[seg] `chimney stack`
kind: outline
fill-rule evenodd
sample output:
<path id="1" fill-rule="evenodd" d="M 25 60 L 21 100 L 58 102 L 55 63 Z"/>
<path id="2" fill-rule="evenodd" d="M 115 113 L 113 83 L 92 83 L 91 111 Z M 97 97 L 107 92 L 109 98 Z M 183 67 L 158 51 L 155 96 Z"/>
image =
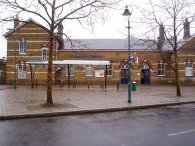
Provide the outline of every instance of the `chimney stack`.
<path id="1" fill-rule="evenodd" d="M 16 15 L 16 17 L 14 19 L 14 30 L 18 25 L 19 27 L 20 21 L 18 17 L 18 15 Z"/>
<path id="2" fill-rule="evenodd" d="M 161 41 L 165 40 L 165 32 L 163 23 L 161 23 L 159 29 L 159 38 Z"/>
<path id="3" fill-rule="evenodd" d="M 57 36 L 60 42 L 59 47 L 59 49 L 63 49 L 64 47 L 63 33 L 63 26 L 61 22 L 58 26 L 58 29 Z"/>
<path id="4" fill-rule="evenodd" d="M 190 37 L 190 21 L 189 23 L 188 18 L 186 18 L 184 24 L 183 22 L 184 28 L 184 33 L 183 37 L 184 39 Z"/>
<path id="5" fill-rule="evenodd" d="M 61 22 L 58 26 L 58 31 L 57 35 L 62 41 L 63 39 L 63 26 Z"/>
<path id="6" fill-rule="evenodd" d="M 157 49 L 161 50 L 163 46 L 163 44 L 165 40 L 165 29 L 163 23 L 161 23 L 159 27 L 159 35 L 157 45 Z"/>

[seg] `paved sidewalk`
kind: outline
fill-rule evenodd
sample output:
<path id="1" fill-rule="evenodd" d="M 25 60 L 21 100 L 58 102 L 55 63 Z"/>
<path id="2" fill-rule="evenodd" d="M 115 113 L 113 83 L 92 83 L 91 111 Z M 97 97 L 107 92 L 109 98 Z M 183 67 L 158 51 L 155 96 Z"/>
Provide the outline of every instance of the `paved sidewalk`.
<path id="1" fill-rule="evenodd" d="M 170 105 L 180 104 L 187 103 L 195 103 L 195 86 L 181 86 L 182 97 L 176 97 L 176 91 L 175 86 L 170 85 L 162 86 L 146 86 L 138 85 L 136 91 L 132 91 L 132 103 L 128 103 L 127 89 L 127 85 L 121 85 L 119 91 L 117 91 L 117 87 L 115 86 L 108 85 L 106 90 L 101 88 L 98 86 L 90 86 L 90 89 L 86 86 L 78 86 L 75 88 L 69 88 L 66 86 L 62 87 L 56 86 L 53 87 L 53 99 L 54 103 L 55 103 L 53 107 L 48 107 L 44 106 L 46 99 L 46 94 L 47 92 L 45 86 L 41 86 L 33 88 L 33 89 L 29 86 L 17 86 L 16 90 L 11 86 L 6 86 L 0 85 L 0 119 L 14 119 L 21 118 L 40 117 L 49 116 L 66 115 L 86 113 L 114 111 L 131 109 L 135 109 L 151 107 Z"/>

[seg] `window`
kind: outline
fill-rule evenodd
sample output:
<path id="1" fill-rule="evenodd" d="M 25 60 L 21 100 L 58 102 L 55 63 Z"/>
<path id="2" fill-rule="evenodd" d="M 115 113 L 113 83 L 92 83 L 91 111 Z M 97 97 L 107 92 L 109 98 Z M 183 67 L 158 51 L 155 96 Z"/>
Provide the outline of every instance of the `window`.
<path id="1" fill-rule="evenodd" d="M 187 60 L 185 63 L 185 75 L 188 77 L 192 77 L 193 75 L 193 61 L 191 60 Z"/>
<path id="2" fill-rule="evenodd" d="M 90 77 L 94 76 L 94 70 L 92 65 L 87 65 L 85 68 L 85 75 L 86 77 Z"/>
<path id="3" fill-rule="evenodd" d="M 113 65 L 108 65 L 107 68 L 107 76 L 113 76 Z"/>
<path id="4" fill-rule="evenodd" d="M 68 78 L 68 66 L 69 66 L 70 77 L 73 77 L 74 75 L 74 66 L 73 65 L 66 65 L 66 75 Z"/>
<path id="5" fill-rule="evenodd" d="M 44 47 L 42 49 L 42 60 L 48 60 L 48 48 Z"/>
<path id="6" fill-rule="evenodd" d="M 158 76 L 165 76 L 165 63 L 163 61 L 159 61 L 158 66 Z"/>
<path id="7" fill-rule="evenodd" d="M 129 69 L 129 65 L 128 64 L 124 64 L 120 67 L 123 69 Z"/>
<path id="8" fill-rule="evenodd" d="M 142 69 L 150 69 L 150 68 L 148 64 L 149 63 L 144 62 L 142 65 Z"/>
<path id="9" fill-rule="evenodd" d="M 26 54 L 27 48 L 27 42 L 23 37 L 19 42 L 19 54 Z"/>

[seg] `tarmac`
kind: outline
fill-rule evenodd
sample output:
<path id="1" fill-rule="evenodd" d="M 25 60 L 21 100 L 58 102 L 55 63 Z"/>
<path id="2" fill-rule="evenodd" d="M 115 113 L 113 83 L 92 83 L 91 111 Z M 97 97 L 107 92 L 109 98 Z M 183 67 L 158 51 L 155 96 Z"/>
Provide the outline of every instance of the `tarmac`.
<path id="1" fill-rule="evenodd" d="M 95 113 L 120 111 L 137 109 L 150 108 L 183 104 L 195 103 L 195 86 L 191 85 L 185 86 L 181 86 L 181 90 L 182 96 L 177 98 L 176 93 L 176 87 L 173 85 L 160 85 L 156 86 L 148 85 L 136 85 L 136 91 L 131 91 L 131 103 L 128 103 L 128 90 L 127 85 L 120 85 L 118 90 L 117 86 L 107 85 L 106 89 L 101 87 L 97 85 L 90 86 L 84 85 L 78 85 L 75 87 L 71 86 L 69 89 L 68 86 L 53 86 L 52 92 L 54 105 L 51 107 L 45 106 L 47 94 L 46 86 L 40 86 L 32 88 L 26 85 L 24 86 L 19 86 L 15 89 L 10 85 L 0 85 L 0 120 L 5 120 L 25 118 L 47 117 L 56 116 L 73 115 Z"/>

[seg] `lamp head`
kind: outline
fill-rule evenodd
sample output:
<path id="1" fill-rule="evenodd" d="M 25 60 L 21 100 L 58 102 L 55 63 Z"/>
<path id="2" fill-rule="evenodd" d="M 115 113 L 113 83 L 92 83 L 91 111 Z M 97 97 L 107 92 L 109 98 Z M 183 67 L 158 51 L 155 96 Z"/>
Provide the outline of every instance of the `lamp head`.
<path id="1" fill-rule="evenodd" d="M 128 8 L 128 7 L 127 5 L 122 15 L 125 16 L 130 16 L 131 14 L 131 13 Z"/>

